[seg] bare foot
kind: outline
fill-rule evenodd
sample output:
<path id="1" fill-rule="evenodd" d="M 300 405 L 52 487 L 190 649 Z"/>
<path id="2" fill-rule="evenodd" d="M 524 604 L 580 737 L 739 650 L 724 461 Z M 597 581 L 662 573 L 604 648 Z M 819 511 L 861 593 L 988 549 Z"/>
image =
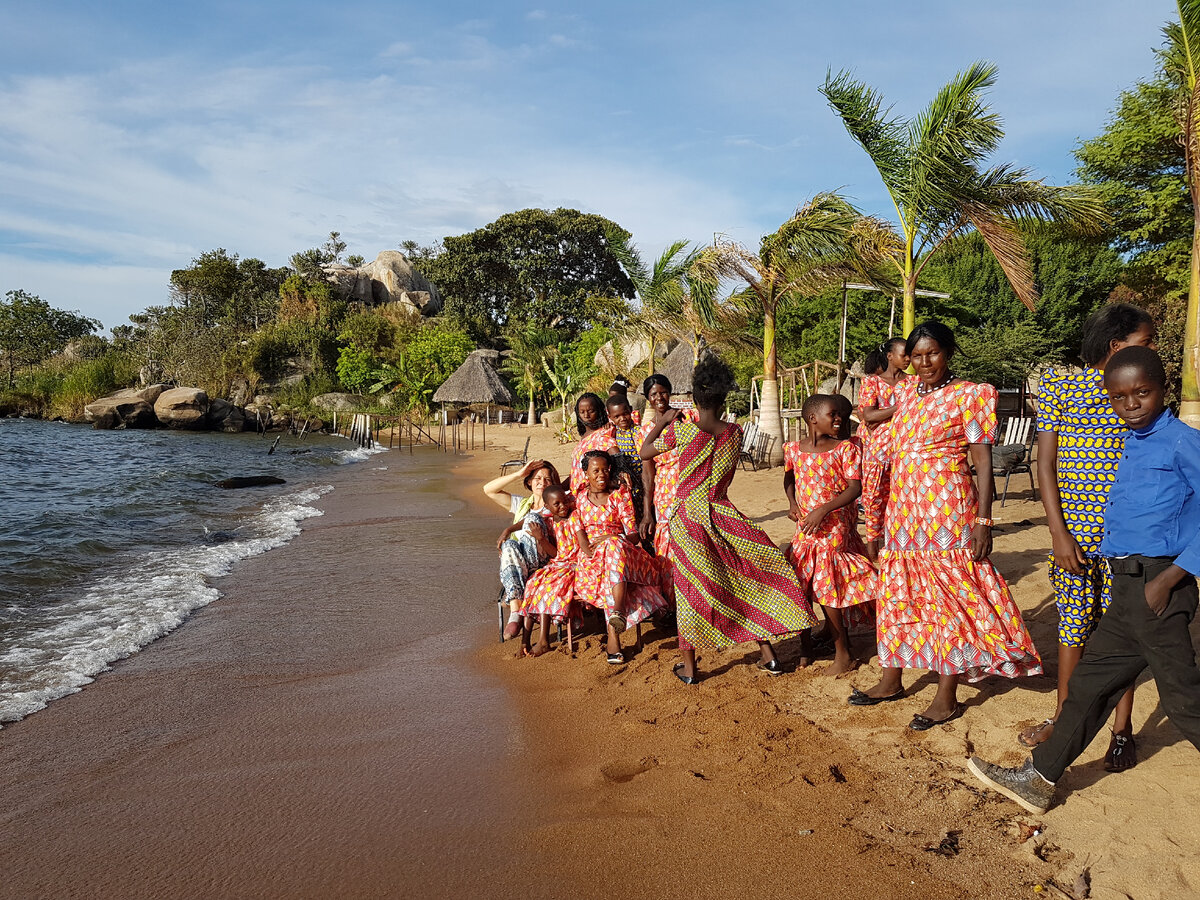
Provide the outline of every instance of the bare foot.
<path id="1" fill-rule="evenodd" d="M 1047 719 L 1035 725 L 1020 732 L 1016 740 L 1023 746 L 1029 748 L 1033 748 L 1049 739 L 1053 732 L 1055 724 L 1055 719 Z"/>
<path id="2" fill-rule="evenodd" d="M 1136 765 L 1138 761 L 1135 741 L 1131 734 L 1119 734 L 1114 732 L 1104 760 L 1105 771 L 1117 772 L 1126 770 Z"/>
<path id="3" fill-rule="evenodd" d="M 516 655 L 517 658 L 524 658 L 532 655 L 529 645 L 522 645 L 519 649 Z"/>
<path id="4" fill-rule="evenodd" d="M 848 655 L 842 656 L 836 656 L 832 663 L 822 670 L 822 674 L 837 677 L 847 674 L 858 667 L 860 661 Z"/>
<path id="5" fill-rule="evenodd" d="M 550 651 L 550 647 L 548 642 L 539 641 L 528 654 L 529 656 L 536 658 Z"/>

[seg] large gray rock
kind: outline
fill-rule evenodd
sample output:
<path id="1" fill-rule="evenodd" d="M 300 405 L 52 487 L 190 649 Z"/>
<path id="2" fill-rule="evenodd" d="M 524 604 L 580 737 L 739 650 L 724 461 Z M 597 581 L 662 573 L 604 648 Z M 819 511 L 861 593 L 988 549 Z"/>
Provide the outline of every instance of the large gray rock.
<path id="1" fill-rule="evenodd" d="M 253 429 L 268 428 L 272 425 L 272 419 L 274 408 L 274 403 L 271 397 L 264 395 L 256 395 L 251 402 L 245 405 L 244 410 L 248 427 Z"/>
<path id="2" fill-rule="evenodd" d="M 251 396 L 250 386 L 248 380 L 240 375 L 231 380 L 229 392 L 229 399 L 235 406 L 244 407 L 247 403 Z"/>
<path id="3" fill-rule="evenodd" d="M 154 403 L 154 412 L 160 422 L 170 428 L 199 430 L 206 427 L 209 399 L 206 392 L 197 388 L 185 387 L 177 387 L 162 392 Z"/>
<path id="4" fill-rule="evenodd" d="M 147 401 L 138 397 L 125 397 L 113 396 L 100 399 L 84 407 L 85 419 L 97 429 L 140 428 L 154 428 L 159 424 L 153 408 Z"/>
<path id="5" fill-rule="evenodd" d="M 442 311 L 442 300 L 435 286 L 416 269 L 402 252 L 391 250 L 381 251 L 372 263 L 357 268 L 341 265 L 323 267 L 327 279 L 343 299 L 360 302 L 369 306 L 398 303 L 425 316 L 435 316 Z"/>
<path id="6" fill-rule="evenodd" d="M 364 409 L 367 405 L 367 400 L 363 396 L 344 393 L 328 393 L 313 397 L 310 402 L 312 406 L 331 412 L 355 412 Z"/>
<path id="7" fill-rule="evenodd" d="M 230 401 L 218 398 L 210 401 L 207 416 L 208 426 L 214 429 L 229 433 L 238 433 L 245 429 L 246 416 L 241 409 Z"/>

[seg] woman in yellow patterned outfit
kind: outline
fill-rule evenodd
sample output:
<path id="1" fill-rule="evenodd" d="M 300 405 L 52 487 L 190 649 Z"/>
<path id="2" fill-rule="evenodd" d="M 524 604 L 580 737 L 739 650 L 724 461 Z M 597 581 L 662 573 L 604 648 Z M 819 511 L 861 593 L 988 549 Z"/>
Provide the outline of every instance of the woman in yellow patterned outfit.
<path id="1" fill-rule="evenodd" d="M 1059 617 L 1058 686 L 1056 715 L 1020 733 L 1018 740 L 1030 748 L 1049 738 L 1066 697 L 1068 681 L 1082 654 L 1083 647 L 1109 603 L 1109 569 L 1099 550 L 1104 528 L 1104 507 L 1123 448 L 1127 428 L 1113 410 L 1103 386 L 1103 372 L 1110 355 L 1128 345 L 1152 346 L 1155 335 L 1153 321 L 1145 311 L 1125 303 L 1106 304 L 1086 322 L 1080 356 L 1086 368 L 1075 374 L 1049 372 L 1042 382 L 1038 405 L 1038 477 L 1052 540 L 1050 576 Z M 1110 771 L 1122 770 L 1137 763 L 1131 725 L 1133 691 L 1131 687 L 1117 706 L 1111 743 L 1104 763 Z"/>

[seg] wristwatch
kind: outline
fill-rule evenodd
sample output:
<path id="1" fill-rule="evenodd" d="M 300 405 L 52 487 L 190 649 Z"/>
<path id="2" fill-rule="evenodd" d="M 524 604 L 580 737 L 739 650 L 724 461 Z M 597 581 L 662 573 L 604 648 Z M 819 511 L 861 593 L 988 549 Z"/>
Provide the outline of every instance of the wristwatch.
<path id="1" fill-rule="evenodd" d="M 995 520 L 991 518 L 976 516 L 973 523 L 975 525 L 983 525 L 989 527 L 993 527 L 995 524 Z"/>

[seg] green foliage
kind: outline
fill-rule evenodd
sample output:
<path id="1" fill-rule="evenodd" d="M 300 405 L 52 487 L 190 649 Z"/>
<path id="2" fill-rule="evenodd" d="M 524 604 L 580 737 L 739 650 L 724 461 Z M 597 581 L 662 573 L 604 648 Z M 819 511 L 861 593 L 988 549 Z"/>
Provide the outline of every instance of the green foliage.
<path id="1" fill-rule="evenodd" d="M 336 373 L 340 382 L 352 393 L 363 393 L 376 380 L 374 376 L 379 363 L 369 351 L 353 345 L 340 348 L 336 369 Z"/>
<path id="2" fill-rule="evenodd" d="M 972 381 L 991 383 L 999 387 L 1019 387 L 1037 365 L 1058 361 L 1052 341 L 1036 323 L 1020 322 L 1013 324 L 989 324 L 977 329 L 965 330 L 959 333 L 960 351 L 951 364 L 955 373 Z"/>
<path id="3" fill-rule="evenodd" d="M 465 360 L 475 347 L 469 336 L 449 325 L 429 325 L 417 333 L 407 344 L 404 351 L 410 366 L 417 371 L 430 373 L 434 387 L 440 386 Z"/>
<path id="4" fill-rule="evenodd" d="M 564 348 L 562 352 L 568 357 L 572 366 L 576 369 L 590 371 L 595 371 L 595 358 L 597 353 L 605 344 L 614 339 L 614 334 L 606 327 L 592 327 L 582 333 L 571 343 Z"/>
<path id="5" fill-rule="evenodd" d="M 1193 224 L 1193 210 L 1184 169 L 1185 160 L 1175 116 L 1175 89 L 1160 71 L 1152 80 L 1141 82 L 1119 96 L 1117 107 L 1101 135 L 1083 142 L 1076 151 L 1079 177 L 1098 188 L 1114 220 L 1110 235 L 1117 250 L 1128 255 L 1129 266 L 1126 280 L 1134 289 L 1171 290 L 1186 293 Z"/>
<path id="6" fill-rule="evenodd" d="M 352 254 L 347 257 L 347 265 L 357 268 L 362 267 L 365 263 L 365 259 L 362 255 L 356 254 Z"/>
<path id="7" fill-rule="evenodd" d="M 389 319 L 373 311 L 349 313 L 341 324 L 341 330 L 337 338 L 339 342 L 361 348 L 382 360 L 394 359 L 398 340 L 399 329 L 396 324 Z"/>
<path id="8" fill-rule="evenodd" d="M 101 323 L 73 311 L 60 310 L 51 306 L 39 297 L 18 289 L 8 291 L 0 305 L 0 356 L 4 359 L 8 372 L 8 385 L 13 386 L 17 369 L 33 366 L 65 348 L 70 341 L 80 339 L 101 327 Z"/>
<path id="9" fill-rule="evenodd" d="M 547 360 L 556 355 L 563 338 L 557 330 L 541 327 L 537 322 L 529 321 L 522 327 L 511 327 L 506 334 L 510 352 L 503 362 L 500 370 L 507 374 L 517 382 L 518 395 L 526 399 L 532 414 L 539 398 L 544 397 L 547 387 Z"/>
<path id="10" fill-rule="evenodd" d="M 182 309 L 202 327 L 221 326 L 234 332 L 246 332 L 274 318 L 279 302 L 279 290 L 287 270 L 267 268 L 261 260 L 251 258 L 240 260 L 237 254 L 230 255 L 222 248 L 203 253 L 193 260 L 190 268 L 173 270 L 170 280 L 172 304 Z"/>
<path id="11" fill-rule="evenodd" d="M 421 263 L 421 271 L 437 285 L 445 300 L 446 315 L 456 321 L 477 343 L 494 345 L 509 322 L 559 328 L 569 340 L 586 325 L 587 299 L 592 296 L 633 297 L 633 286 L 610 249 L 609 235 L 616 226 L 605 218 L 568 209 L 553 210 L 527 209 L 505 215 L 485 227 L 465 235 L 444 238 L 444 252 Z"/>

